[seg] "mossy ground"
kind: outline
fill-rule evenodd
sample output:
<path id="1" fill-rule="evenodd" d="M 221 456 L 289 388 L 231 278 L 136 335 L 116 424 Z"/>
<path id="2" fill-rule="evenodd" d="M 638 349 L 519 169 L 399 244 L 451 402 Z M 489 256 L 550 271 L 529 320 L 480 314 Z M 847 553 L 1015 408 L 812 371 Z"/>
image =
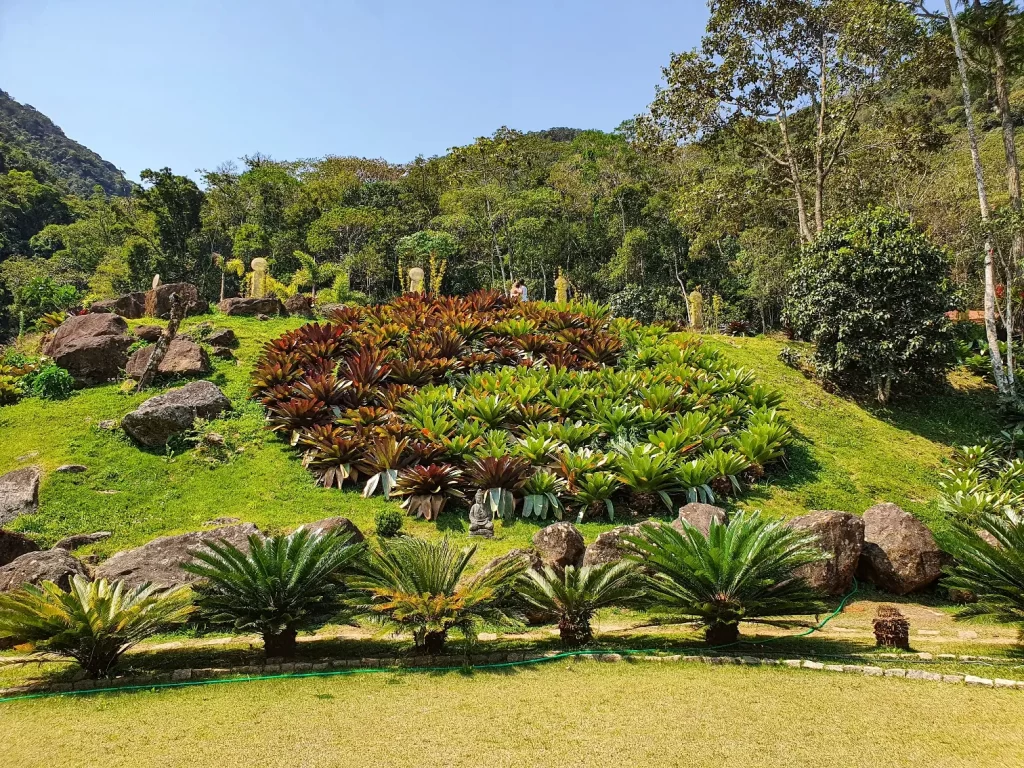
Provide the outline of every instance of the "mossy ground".
<path id="1" fill-rule="evenodd" d="M 289 529 L 304 522 L 336 515 L 350 517 L 361 529 L 372 530 L 374 512 L 394 502 L 316 487 L 290 447 L 263 429 L 261 408 L 247 400 L 250 373 L 262 343 L 301 323 L 294 319 L 259 320 L 216 316 L 212 323 L 235 330 L 240 342 L 234 361 L 215 360 L 211 379 L 224 389 L 236 407 L 235 414 L 210 426 L 242 452 L 231 451 L 227 462 L 200 455 L 185 444 L 158 451 L 142 451 L 119 432 L 99 429 L 100 421 L 118 419 L 155 393 L 127 394 L 115 384 L 78 391 L 65 401 L 52 402 L 31 398 L 0 409 L 0 472 L 35 463 L 46 469 L 39 513 L 20 518 L 12 527 L 34 535 L 45 545 L 71 533 L 111 530 L 113 537 L 87 551 L 103 556 L 162 535 L 198 529 L 208 520 L 234 516 L 271 531 Z M 741 339 L 708 337 L 706 342 L 723 350 L 733 361 L 756 371 L 761 381 L 785 392 L 784 406 L 800 437 L 790 452 L 789 468 L 751 490 L 737 505 L 787 517 L 822 508 L 860 512 L 877 501 L 892 501 L 936 524 L 937 473 L 954 444 L 976 440 L 995 431 L 991 394 L 977 378 L 954 374 L 948 390 L 879 410 L 830 394 L 776 359 L 783 342 L 768 338 Z M 480 546 L 478 561 L 529 542 L 539 522 L 497 523 L 497 537 L 491 541 L 472 540 Z M 448 535 L 468 542 L 465 513 L 445 513 L 436 525 L 406 518 L 405 531 L 422 536 Z M 84 474 L 56 474 L 51 471 L 64 463 L 82 463 L 89 468 Z M 588 540 L 612 525 L 602 520 L 581 526 Z M 182 324 L 184 333 L 210 318 L 193 318 Z M 182 382 L 162 382 L 166 388 Z"/>

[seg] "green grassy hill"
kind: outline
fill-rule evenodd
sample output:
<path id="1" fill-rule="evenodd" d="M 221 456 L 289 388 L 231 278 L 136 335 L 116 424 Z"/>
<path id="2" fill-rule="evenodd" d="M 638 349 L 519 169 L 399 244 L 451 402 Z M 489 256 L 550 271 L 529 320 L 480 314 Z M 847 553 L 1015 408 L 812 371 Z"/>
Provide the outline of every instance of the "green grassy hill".
<path id="1" fill-rule="evenodd" d="M 114 536 L 93 549 L 100 556 L 143 543 L 159 535 L 199 529 L 209 520 L 236 517 L 269 530 L 284 530 L 305 522 L 336 515 L 348 516 L 362 529 L 371 531 L 374 513 L 390 501 L 363 498 L 357 493 L 317 488 L 289 447 L 263 429 L 261 408 L 247 401 L 249 372 L 263 342 L 300 323 L 291 319 L 263 321 L 217 316 L 215 325 L 234 329 L 240 340 L 236 361 L 215 360 L 212 378 L 235 403 L 235 414 L 210 426 L 232 446 L 229 461 L 219 461 L 180 444 L 175 451 L 143 452 L 119 432 L 102 429 L 99 422 L 120 418 L 151 395 L 124 394 L 116 384 L 86 389 L 59 403 L 30 399 L 0 409 L 0 473 L 35 463 L 45 469 L 39 514 L 20 518 L 12 527 L 35 535 L 47 545 L 70 533 L 110 530 Z M 765 338 L 745 339 L 710 337 L 707 342 L 723 350 L 733 361 L 756 371 L 763 382 L 784 391 L 786 409 L 801 438 L 791 451 L 790 470 L 753 490 L 740 506 L 787 516 L 824 508 L 861 512 L 876 501 L 892 501 L 934 523 L 937 473 L 952 445 L 976 440 L 997 428 L 991 416 L 993 397 L 978 379 L 956 375 L 946 393 L 880 412 L 829 394 L 776 359 L 783 342 Z M 481 559 L 527 543 L 540 524 L 520 521 L 497 526 L 497 539 L 481 543 Z M 407 519 L 405 529 L 418 535 L 465 537 L 468 524 L 463 515 L 447 514 L 436 525 Z M 51 471 L 67 462 L 87 465 L 84 474 L 56 474 Z M 581 527 L 588 541 L 611 525 L 590 522 Z M 182 325 L 185 331 L 208 318 L 196 318 Z"/>

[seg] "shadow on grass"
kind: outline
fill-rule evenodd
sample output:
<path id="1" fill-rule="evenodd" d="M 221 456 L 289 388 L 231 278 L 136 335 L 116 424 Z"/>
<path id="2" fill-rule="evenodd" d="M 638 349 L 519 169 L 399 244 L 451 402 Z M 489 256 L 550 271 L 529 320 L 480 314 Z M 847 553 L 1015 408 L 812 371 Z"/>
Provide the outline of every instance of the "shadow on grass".
<path id="1" fill-rule="evenodd" d="M 930 391 L 906 396 L 884 407 L 872 402 L 861 402 L 861 406 L 873 416 L 894 426 L 935 442 L 948 445 L 974 444 L 996 433 L 1000 428 L 997 397 L 991 387 L 976 381 L 964 382 L 957 387 L 949 385 Z"/>

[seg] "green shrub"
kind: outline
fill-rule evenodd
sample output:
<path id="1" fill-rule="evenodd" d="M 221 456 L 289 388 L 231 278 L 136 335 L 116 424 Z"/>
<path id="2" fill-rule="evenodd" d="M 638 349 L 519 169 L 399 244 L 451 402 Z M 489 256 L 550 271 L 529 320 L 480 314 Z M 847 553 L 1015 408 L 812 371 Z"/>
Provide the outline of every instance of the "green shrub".
<path id="1" fill-rule="evenodd" d="M 401 530 L 403 525 L 404 517 L 401 513 L 396 510 L 389 508 L 385 508 L 376 513 L 374 519 L 376 532 L 379 537 L 390 538 L 398 534 Z"/>
<path id="2" fill-rule="evenodd" d="M 149 585 L 129 589 L 119 581 L 109 582 L 102 579 L 92 582 L 76 574 L 66 592 L 53 582 L 47 581 L 40 586 L 26 585 L 20 590 L 0 596 L 0 637 L 11 637 L 18 643 L 32 643 L 37 652 L 74 658 L 94 679 L 109 674 L 123 653 L 139 642 L 163 629 L 183 622 L 193 610 L 187 587 L 165 590 Z"/>
<path id="3" fill-rule="evenodd" d="M 52 400 L 63 399 L 69 396 L 74 388 L 74 379 L 68 371 L 54 364 L 50 364 L 31 374 L 30 378 L 32 394 L 41 398 Z"/>
<path id="4" fill-rule="evenodd" d="M 944 584 L 947 588 L 964 591 L 974 596 L 976 600 L 959 611 L 958 618 L 988 617 L 1000 622 L 1015 625 L 1024 633 L 1024 524 L 1001 512 L 982 514 L 981 519 L 970 523 L 956 522 L 951 549 L 956 562 Z"/>
<path id="5" fill-rule="evenodd" d="M 940 381 L 953 360 L 950 322 L 944 313 L 954 306 L 946 252 L 931 243 L 904 214 L 877 209 L 829 223 L 813 243 L 805 247 L 793 275 L 786 316 L 798 334 L 816 344 L 815 366 L 820 376 L 846 389 L 872 391 L 880 402 L 886 402 L 894 390 Z"/>

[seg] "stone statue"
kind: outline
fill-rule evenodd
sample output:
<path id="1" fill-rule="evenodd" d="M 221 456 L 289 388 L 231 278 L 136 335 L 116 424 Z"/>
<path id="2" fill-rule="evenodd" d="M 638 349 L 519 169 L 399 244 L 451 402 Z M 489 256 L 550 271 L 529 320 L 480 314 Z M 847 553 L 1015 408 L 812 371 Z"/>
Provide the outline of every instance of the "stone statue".
<path id="1" fill-rule="evenodd" d="M 152 281 L 152 290 L 156 290 L 162 284 L 159 274 L 155 274 Z"/>
<path id="2" fill-rule="evenodd" d="M 257 257 L 252 260 L 250 265 L 252 270 L 250 290 L 250 297 L 255 298 L 264 298 L 266 291 L 266 280 L 269 264 L 265 258 Z"/>
<path id="3" fill-rule="evenodd" d="M 473 504 L 470 509 L 469 516 L 470 525 L 469 532 L 469 536 L 479 536 L 487 538 L 493 538 L 494 532 L 492 515 L 486 504 L 486 492 L 481 489 L 476 492 Z"/>
<path id="4" fill-rule="evenodd" d="M 690 294 L 688 301 L 689 303 L 692 329 L 699 332 L 704 330 L 703 309 L 703 298 L 698 288 Z"/>
<path id="5" fill-rule="evenodd" d="M 558 268 L 558 275 L 554 283 L 555 289 L 555 302 L 559 304 L 568 304 L 568 294 L 569 282 L 564 276 L 560 267 Z"/>
<path id="6" fill-rule="evenodd" d="M 413 267 L 408 270 L 409 286 L 409 291 L 413 293 L 422 293 L 424 289 L 424 270 L 419 267 Z"/>

